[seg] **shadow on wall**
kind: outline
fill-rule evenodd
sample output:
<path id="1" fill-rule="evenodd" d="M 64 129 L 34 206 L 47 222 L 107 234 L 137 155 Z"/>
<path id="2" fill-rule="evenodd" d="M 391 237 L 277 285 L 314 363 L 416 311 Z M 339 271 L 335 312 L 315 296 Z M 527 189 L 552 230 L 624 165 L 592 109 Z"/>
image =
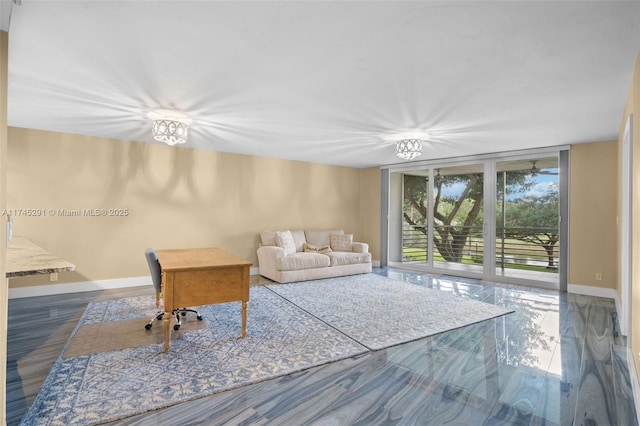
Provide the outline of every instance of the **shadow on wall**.
<path id="1" fill-rule="evenodd" d="M 163 198 L 169 200 L 182 184 L 190 198 L 199 199 L 202 195 L 194 178 L 195 160 L 195 150 L 189 148 L 162 146 L 156 144 L 131 142 L 125 144 L 116 142 L 108 144 L 109 156 L 108 164 L 111 165 L 109 186 L 104 199 L 105 205 L 115 205 L 129 191 L 134 184 L 143 186 L 141 193 L 152 199 Z M 141 178 L 141 182 L 136 181 Z"/>

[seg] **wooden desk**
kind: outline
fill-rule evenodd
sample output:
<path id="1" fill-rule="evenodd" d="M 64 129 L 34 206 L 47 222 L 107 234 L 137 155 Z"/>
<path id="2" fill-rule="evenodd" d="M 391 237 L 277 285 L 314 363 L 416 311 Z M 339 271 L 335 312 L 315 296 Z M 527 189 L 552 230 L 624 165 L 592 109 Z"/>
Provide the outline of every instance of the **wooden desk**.
<path id="1" fill-rule="evenodd" d="M 249 298 L 249 268 L 252 263 L 217 248 L 199 248 L 195 249 L 168 249 L 156 251 L 162 272 L 164 311 L 165 352 L 169 350 L 171 335 L 171 311 L 176 308 L 238 301 L 242 301 L 242 337 L 246 337 L 247 305 Z"/>

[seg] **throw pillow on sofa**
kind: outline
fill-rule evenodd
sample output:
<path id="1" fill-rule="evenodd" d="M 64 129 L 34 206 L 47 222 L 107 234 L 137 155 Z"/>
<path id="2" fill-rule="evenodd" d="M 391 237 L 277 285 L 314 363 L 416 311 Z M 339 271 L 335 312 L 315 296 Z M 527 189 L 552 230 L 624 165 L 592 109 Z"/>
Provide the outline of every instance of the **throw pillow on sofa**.
<path id="1" fill-rule="evenodd" d="M 353 234 L 330 234 L 330 246 L 333 251 L 346 252 L 352 252 Z"/>
<path id="2" fill-rule="evenodd" d="M 304 246 L 304 252 L 315 253 L 326 254 L 332 252 L 331 246 L 327 245 L 313 245 L 305 243 Z"/>
<path id="3" fill-rule="evenodd" d="M 288 255 L 296 253 L 296 248 L 294 240 L 291 232 L 287 230 L 288 231 L 276 231 L 276 241 L 277 245 L 283 249 L 286 255 Z"/>

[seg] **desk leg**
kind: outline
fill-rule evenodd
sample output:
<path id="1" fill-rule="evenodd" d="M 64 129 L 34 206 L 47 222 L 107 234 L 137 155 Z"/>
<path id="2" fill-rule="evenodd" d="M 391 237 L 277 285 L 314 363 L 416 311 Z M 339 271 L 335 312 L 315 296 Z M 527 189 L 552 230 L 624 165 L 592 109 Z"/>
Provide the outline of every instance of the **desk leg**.
<path id="1" fill-rule="evenodd" d="M 245 338 L 246 336 L 247 313 L 247 302 L 243 300 L 242 305 L 242 338 Z"/>
<path id="2" fill-rule="evenodd" d="M 167 312 L 165 312 L 163 321 L 164 329 L 164 352 L 168 352 L 170 347 L 171 331 L 171 321 L 172 317 L 171 313 Z"/>

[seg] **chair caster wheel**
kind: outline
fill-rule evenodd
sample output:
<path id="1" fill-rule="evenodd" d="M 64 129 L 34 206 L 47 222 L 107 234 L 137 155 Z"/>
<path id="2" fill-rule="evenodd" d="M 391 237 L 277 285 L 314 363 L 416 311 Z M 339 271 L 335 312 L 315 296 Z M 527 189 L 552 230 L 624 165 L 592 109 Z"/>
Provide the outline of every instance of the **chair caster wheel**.
<path id="1" fill-rule="evenodd" d="M 155 318 L 160 321 L 161 320 L 163 319 L 163 315 L 159 315 Z"/>
<path id="2" fill-rule="evenodd" d="M 145 327 L 146 330 L 150 330 L 152 328 L 152 324 L 146 324 Z"/>
<path id="3" fill-rule="evenodd" d="M 200 315 L 197 316 L 198 321 L 202 321 L 203 319 L 204 318 Z"/>
<path id="4" fill-rule="evenodd" d="M 174 330 L 176 330 L 176 331 L 180 329 L 180 325 L 177 324 L 173 326 Z"/>
<path id="5" fill-rule="evenodd" d="M 186 316 L 186 312 L 181 312 L 181 314 L 183 317 Z"/>

